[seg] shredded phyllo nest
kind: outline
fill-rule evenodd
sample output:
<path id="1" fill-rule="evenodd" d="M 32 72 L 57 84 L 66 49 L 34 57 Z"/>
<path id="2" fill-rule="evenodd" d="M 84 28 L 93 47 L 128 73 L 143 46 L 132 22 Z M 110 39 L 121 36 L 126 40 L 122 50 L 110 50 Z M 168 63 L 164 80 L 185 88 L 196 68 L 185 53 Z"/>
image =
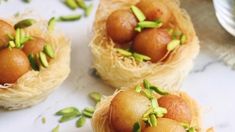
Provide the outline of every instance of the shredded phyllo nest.
<path id="1" fill-rule="evenodd" d="M 139 1 L 135 0 L 124 1 L 122 0 L 101 0 L 96 16 L 94 27 L 94 36 L 92 41 L 90 45 L 91 46 L 94 60 L 93 64 L 97 71 L 100 76 L 109 84 L 117 88 L 124 86 L 125 87 L 129 87 L 139 83 L 145 78 L 149 80 L 154 84 L 168 89 L 174 90 L 178 90 L 182 83 L 185 77 L 188 73 L 192 67 L 193 60 L 199 52 L 199 41 L 196 35 L 191 21 L 188 15 L 184 10 L 180 9 L 178 1 L 174 1 L 170 0 L 163 1 L 169 8 L 172 14 L 172 20 L 177 26 L 188 38 L 188 42 L 182 45 L 178 48 L 171 52 L 166 61 L 158 63 L 152 63 L 148 61 L 144 62 L 138 62 L 132 57 L 124 57 L 119 54 L 114 46 L 114 42 L 107 36 L 106 29 L 106 20 L 110 13 L 118 9 L 128 9 L 132 5 L 136 4 Z"/>
<path id="2" fill-rule="evenodd" d="M 70 71 L 70 41 L 61 33 L 57 31 L 52 32 L 48 31 L 47 27 L 48 21 L 34 19 L 38 21 L 33 25 L 24 30 L 25 32 L 32 36 L 39 36 L 43 38 L 50 43 L 55 52 L 55 56 L 50 62 L 49 66 L 46 68 L 40 69 L 40 71 L 36 71 L 32 70 L 28 72 L 18 79 L 16 83 L 10 84 L 0 85 L 0 107 L 12 110 L 17 109 L 28 107 L 40 102 L 46 98 L 57 86 L 61 84 L 68 75 Z M 16 22 L 25 18 L 28 18 L 29 13 L 27 16 L 23 15 L 20 17 L 17 16 L 18 20 L 14 19 Z"/>

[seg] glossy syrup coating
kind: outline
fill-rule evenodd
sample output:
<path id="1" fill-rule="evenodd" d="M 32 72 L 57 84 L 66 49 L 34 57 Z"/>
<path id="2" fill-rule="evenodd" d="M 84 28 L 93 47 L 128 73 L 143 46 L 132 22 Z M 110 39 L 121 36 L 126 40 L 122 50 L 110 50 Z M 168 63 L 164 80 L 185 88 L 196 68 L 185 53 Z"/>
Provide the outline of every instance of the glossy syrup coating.
<path id="1" fill-rule="evenodd" d="M 147 127 L 142 131 L 145 132 L 186 132 L 186 130 L 176 121 L 170 119 L 164 118 L 158 118 L 158 123 L 156 127 Z"/>
<path id="2" fill-rule="evenodd" d="M 6 48 L 1 50 L 0 51 L 0 84 L 9 83 L 15 83 L 18 79 L 20 77 L 24 74 L 29 71 L 30 67 L 29 61 L 27 57 L 23 51 L 19 49 L 12 49 Z"/>
<path id="3" fill-rule="evenodd" d="M 13 26 L 6 22 L 2 20 L 0 20 L 0 49 L 5 48 L 3 47 L 7 47 L 8 43 L 10 40 L 9 36 L 7 35 L 11 35 L 14 36 L 15 34 L 15 30 Z"/>
<path id="4" fill-rule="evenodd" d="M 120 44 L 124 44 L 129 42 L 132 41 L 136 34 L 135 29 L 135 28 L 137 24 L 137 20 L 132 12 L 129 10 L 120 9 L 113 12 L 108 18 L 106 24 L 107 29 L 107 33 L 111 39 L 115 42 Z"/>
<path id="5" fill-rule="evenodd" d="M 169 20 L 171 16 L 171 14 L 167 6 L 159 0 L 141 0 L 138 4 L 137 2 L 137 7 L 141 9 L 141 10 L 145 15 L 148 21 L 149 20 L 153 21 L 156 20 L 160 20 L 164 23 L 167 23 Z"/>
<path id="6" fill-rule="evenodd" d="M 42 38 L 38 37 L 33 37 L 31 40 L 27 41 L 24 45 L 23 50 L 27 56 L 30 54 L 36 54 L 42 51 L 43 51 L 44 46 L 46 45 L 46 41 Z"/>
<path id="7" fill-rule="evenodd" d="M 147 29 L 139 33 L 134 40 L 134 42 L 132 46 L 132 49 L 136 52 L 150 57 L 151 58 L 151 62 L 157 62 L 163 58 L 166 55 L 167 51 L 167 44 L 171 41 L 171 37 L 165 29 L 160 29 L 154 28 L 156 29 Z"/>
<path id="8" fill-rule="evenodd" d="M 158 101 L 160 107 L 163 107 L 167 109 L 167 114 L 164 115 L 164 118 L 169 118 L 175 120 L 179 122 L 186 123 L 191 123 L 192 118 L 192 114 L 191 110 L 189 106 L 184 99 L 178 96 L 174 95 L 167 95 L 159 98 Z"/>
<path id="9" fill-rule="evenodd" d="M 136 122 L 141 120 L 143 115 L 148 109 L 151 104 L 150 103 L 149 99 L 147 98 L 143 95 L 139 93 L 135 92 L 135 90 L 126 90 L 128 91 L 119 92 L 113 99 L 110 106 L 110 110 L 109 112 L 110 118 L 110 122 L 112 126 L 113 129 L 118 132 L 132 132 L 133 126 Z"/>

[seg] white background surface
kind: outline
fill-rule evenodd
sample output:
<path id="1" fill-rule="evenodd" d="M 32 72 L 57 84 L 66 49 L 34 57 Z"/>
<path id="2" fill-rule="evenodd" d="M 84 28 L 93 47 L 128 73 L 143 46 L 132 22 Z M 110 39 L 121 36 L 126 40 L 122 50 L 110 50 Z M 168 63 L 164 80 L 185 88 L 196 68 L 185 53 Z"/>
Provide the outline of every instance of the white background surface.
<path id="1" fill-rule="evenodd" d="M 72 71 L 69 77 L 54 93 L 50 95 L 46 101 L 36 106 L 27 109 L 16 111 L 11 111 L 11 112 L 0 110 L 0 132 L 50 132 L 58 123 L 58 117 L 54 117 L 54 113 L 60 109 L 69 106 L 75 106 L 81 109 L 87 106 L 94 105 L 86 95 L 92 91 L 98 91 L 106 95 L 112 95 L 113 90 L 104 84 L 98 79 L 91 76 L 91 57 L 88 45 L 91 35 L 92 23 L 94 15 L 94 10 L 93 13 L 89 18 L 84 18 L 80 21 L 76 22 L 58 23 L 57 26 L 63 30 L 66 35 L 72 39 L 72 56 L 71 65 Z M 206 127 L 214 126 L 217 132 L 235 132 L 235 123 L 233 119 L 235 118 L 235 102 L 234 104 L 235 97 L 234 95 L 235 91 L 234 87 L 235 77 L 235 72 L 231 70 L 222 63 L 210 52 L 203 48 L 199 56 L 196 60 L 194 69 L 188 77 L 183 85 L 182 89 L 186 91 L 196 99 L 202 107 L 204 119 L 204 123 Z M 6 3 L 0 3 L 0 18 L 7 18 L 13 16 L 17 11 L 22 12 L 26 10 L 32 10 L 44 18 L 48 19 L 53 16 L 57 16 L 78 13 L 82 13 L 80 10 L 72 11 L 66 7 L 58 0 L 34 0 L 29 4 L 25 4 L 18 0 L 10 0 Z M 75 120 L 60 125 L 60 132 L 92 132 L 89 120 L 82 129 L 75 128 Z M 41 117 L 46 117 L 46 124 L 41 124 Z M 97 8 L 98 0 L 92 0 Z"/>

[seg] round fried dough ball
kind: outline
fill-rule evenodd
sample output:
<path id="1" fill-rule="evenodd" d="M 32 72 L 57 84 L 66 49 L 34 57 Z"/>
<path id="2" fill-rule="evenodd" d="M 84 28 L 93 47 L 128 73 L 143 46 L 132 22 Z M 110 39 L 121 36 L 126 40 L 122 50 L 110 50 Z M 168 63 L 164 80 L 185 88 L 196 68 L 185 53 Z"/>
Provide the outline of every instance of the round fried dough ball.
<path id="1" fill-rule="evenodd" d="M 8 43 L 10 40 L 10 39 L 8 35 L 13 35 L 14 37 L 15 33 L 15 30 L 13 26 L 6 22 L 2 20 L 0 20 L 0 49 L 5 48 L 3 47 L 7 47 Z"/>
<path id="2" fill-rule="evenodd" d="M 134 15 L 130 10 L 126 10 L 120 9 L 115 11 L 109 16 L 106 24 L 107 30 L 107 32 L 111 39 L 115 42 L 120 44 L 124 44 L 129 42 L 132 41 L 136 34 L 135 29 L 135 28 L 137 24 L 137 20 Z"/>
<path id="3" fill-rule="evenodd" d="M 186 132 L 186 130 L 176 121 L 170 119 L 164 118 L 160 118 L 156 120 L 158 120 L 158 123 L 156 127 L 148 127 L 143 130 L 143 132 Z"/>
<path id="4" fill-rule="evenodd" d="M 31 40 L 27 41 L 24 45 L 23 50 L 27 56 L 30 54 L 36 54 L 42 51 L 43 51 L 44 46 L 46 45 L 46 41 L 42 38 L 38 37 L 33 37 Z"/>
<path id="5" fill-rule="evenodd" d="M 11 49 L 8 48 L 0 50 L 0 84 L 9 83 L 15 83 L 18 79 L 20 77 L 24 74 L 29 71 L 30 67 L 30 65 L 29 61 L 27 57 L 23 51 L 19 49 Z"/>
<path id="6" fill-rule="evenodd" d="M 178 96 L 174 95 L 167 95 L 159 98 L 158 101 L 160 107 L 163 107 L 167 109 L 167 114 L 164 115 L 164 118 L 169 118 L 175 120 L 179 122 L 186 123 L 191 123 L 192 118 L 192 114 L 191 110 L 189 106 L 184 99 Z"/>
<path id="7" fill-rule="evenodd" d="M 110 118 L 110 122 L 115 131 L 120 132 L 131 132 L 135 123 L 141 120 L 143 115 L 148 109 L 151 104 L 148 98 L 147 98 L 143 95 L 139 93 L 135 92 L 135 90 L 126 90 L 128 91 L 119 92 L 113 99 L 110 106 L 110 114 L 109 112 Z"/>
<path id="8" fill-rule="evenodd" d="M 160 20 L 164 23 L 167 23 L 169 20 L 171 16 L 171 14 L 168 8 L 165 4 L 158 0 L 141 0 L 138 4 L 137 2 L 137 7 L 140 8 L 140 9 L 145 15 L 148 21 L 149 20 L 153 21 L 156 20 Z"/>
<path id="9" fill-rule="evenodd" d="M 163 58 L 166 55 L 167 51 L 167 44 L 171 41 L 171 37 L 165 29 L 160 29 L 154 28 L 156 29 L 147 29 L 143 31 L 137 35 L 134 41 L 134 44 L 132 45 L 132 49 L 136 52 L 147 56 L 150 57 L 152 62 L 157 62 Z"/>

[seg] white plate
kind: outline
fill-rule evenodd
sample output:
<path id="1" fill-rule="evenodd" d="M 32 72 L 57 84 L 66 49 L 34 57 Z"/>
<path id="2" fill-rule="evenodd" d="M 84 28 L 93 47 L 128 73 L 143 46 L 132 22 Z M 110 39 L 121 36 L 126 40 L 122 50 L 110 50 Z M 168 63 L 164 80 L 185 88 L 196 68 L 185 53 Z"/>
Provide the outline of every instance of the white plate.
<path id="1" fill-rule="evenodd" d="M 27 109 L 9 112 L 7 111 L 0 111 L 0 132 L 50 132 L 58 123 L 58 117 L 54 117 L 54 113 L 60 109 L 69 106 L 75 106 L 81 109 L 87 106 L 94 105 L 92 101 L 86 95 L 92 91 L 98 91 L 106 95 L 111 95 L 114 90 L 107 86 L 100 80 L 91 76 L 91 54 L 88 46 L 91 35 L 92 24 L 94 16 L 94 11 L 91 16 L 78 22 L 60 23 L 56 25 L 63 30 L 72 40 L 72 58 L 71 67 L 72 71 L 68 79 L 52 94 L 42 103 L 36 106 Z M 235 107 L 231 100 L 235 100 L 234 91 L 234 83 L 235 73 L 226 68 L 226 67 L 217 61 L 216 58 L 212 57 L 206 52 L 203 51 L 202 53 L 196 61 L 196 65 L 194 70 L 186 80 L 183 88 L 197 100 L 201 104 L 204 111 L 204 119 L 206 127 L 215 126 L 218 132 L 231 132 L 235 131 L 234 120 L 233 122 Z M 46 1 L 38 0 L 32 0 L 32 3 L 28 4 L 24 4 L 19 0 L 10 0 L 6 3 L 0 4 L 0 11 L 1 17 L 8 17 L 13 15 L 17 12 L 31 9 L 46 19 L 48 19 L 53 16 L 59 16 L 74 13 L 67 8 L 58 0 L 50 0 Z M 75 127 L 75 120 L 60 125 L 60 132 L 92 132 L 91 126 L 89 120 L 83 128 L 79 129 Z M 41 117 L 46 117 L 46 124 L 41 124 Z M 93 0 L 94 4 L 98 6 L 98 0 Z M 74 12 L 80 12 L 79 10 Z"/>

